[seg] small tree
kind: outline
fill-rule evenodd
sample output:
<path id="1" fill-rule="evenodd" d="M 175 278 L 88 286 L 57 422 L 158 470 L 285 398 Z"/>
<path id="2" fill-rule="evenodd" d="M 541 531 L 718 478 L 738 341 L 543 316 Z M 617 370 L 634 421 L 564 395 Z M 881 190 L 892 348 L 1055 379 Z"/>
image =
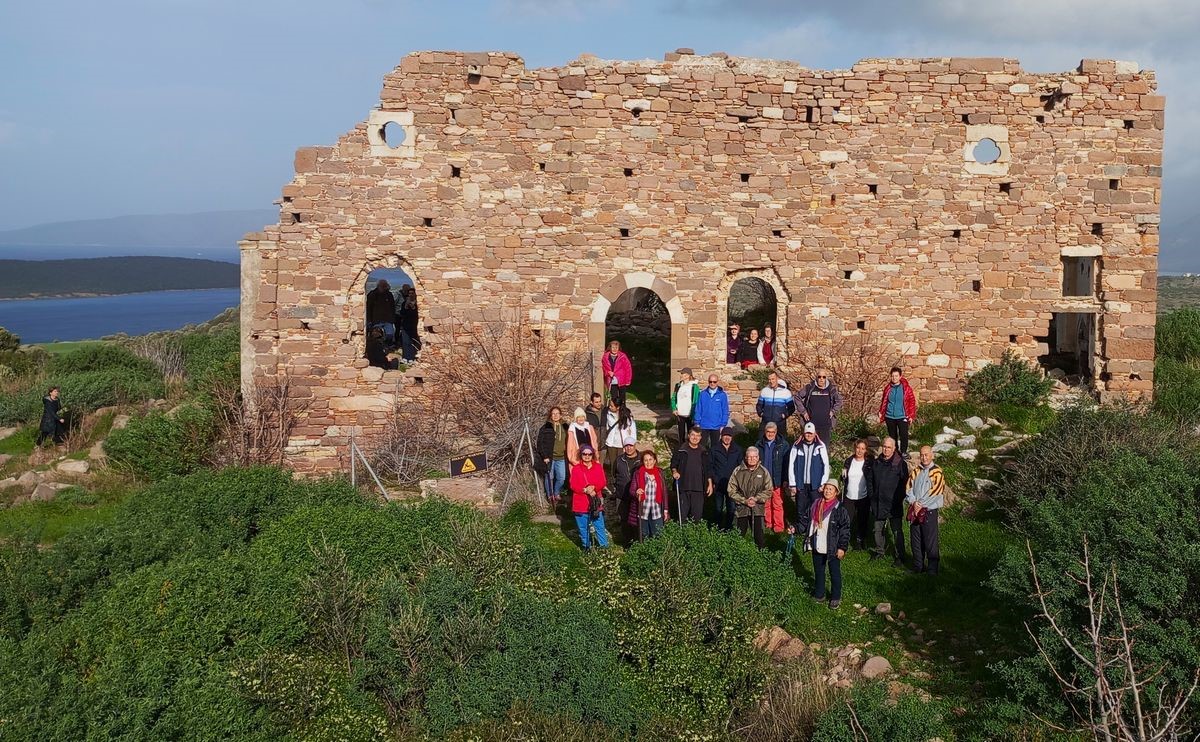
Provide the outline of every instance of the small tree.
<path id="1" fill-rule="evenodd" d="M 1030 363 L 1015 349 L 1006 350 L 1000 363 L 988 365 L 968 378 L 966 392 L 968 398 L 979 402 L 1028 406 L 1036 406 L 1045 402 L 1053 386 L 1053 379 L 1045 378 L 1040 369 Z"/>

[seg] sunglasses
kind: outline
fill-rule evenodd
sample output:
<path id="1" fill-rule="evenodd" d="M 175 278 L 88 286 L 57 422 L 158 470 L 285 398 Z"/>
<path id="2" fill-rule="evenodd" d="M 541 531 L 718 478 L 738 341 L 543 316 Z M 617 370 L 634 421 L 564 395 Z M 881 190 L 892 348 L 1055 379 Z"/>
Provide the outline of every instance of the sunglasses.
<path id="1" fill-rule="evenodd" d="M 581 456 L 588 457 L 593 456 L 594 454 L 590 452 L 585 452 L 581 454 L 583 455 Z"/>
<path id="2" fill-rule="evenodd" d="M 818 375 L 817 378 L 823 380 L 829 378 L 825 375 Z"/>
<path id="3" fill-rule="evenodd" d="M 709 379 L 708 382 L 710 384 L 717 384 L 719 380 L 715 379 Z"/>

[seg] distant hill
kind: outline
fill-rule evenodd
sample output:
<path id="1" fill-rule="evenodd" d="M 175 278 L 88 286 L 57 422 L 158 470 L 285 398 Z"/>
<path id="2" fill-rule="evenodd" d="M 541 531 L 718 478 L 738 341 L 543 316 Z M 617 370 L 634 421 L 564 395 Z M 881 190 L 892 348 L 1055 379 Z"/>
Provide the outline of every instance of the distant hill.
<path id="1" fill-rule="evenodd" d="M 230 288 L 239 286 L 240 270 L 238 265 L 220 261 L 167 257 L 136 256 L 80 259 L 28 261 L 22 260 L 0 260 L 0 299 L 64 296 L 106 295 L 178 289 Z"/>

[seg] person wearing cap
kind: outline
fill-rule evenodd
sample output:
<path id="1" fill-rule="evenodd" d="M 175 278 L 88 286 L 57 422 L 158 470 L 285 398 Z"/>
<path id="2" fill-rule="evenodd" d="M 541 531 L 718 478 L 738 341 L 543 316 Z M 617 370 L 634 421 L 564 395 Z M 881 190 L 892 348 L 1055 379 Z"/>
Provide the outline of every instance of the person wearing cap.
<path id="1" fill-rule="evenodd" d="M 714 513 L 715 525 L 722 530 L 729 530 L 733 527 L 735 503 L 729 499 L 729 482 L 734 470 L 743 463 L 744 451 L 733 439 L 733 428 L 726 426 L 720 430 L 720 443 L 710 451 L 714 492 Z"/>
<path id="2" fill-rule="evenodd" d="M 604 462 L 610 469 L 622 452 L 624 440 L 632 436 L 636 441 L 637 433 L 636 425 L 628 406 L 618 405 L 616 399 L 610 399 L 605 421 L 603 441 L 604 447 Z"/>
<path id="3" fill-rule="evenodd" d="M 634 494 L 636 521 L 641 539 L 651 538 L 657 535 L 669 518 L 669 509 L 667 505 L 667 489 L 662 472 L 658 465 L 657 453 L 649 449 L 642 453 L 642 464 L 635 473 L 631 488 Z"/>
<path id="4" fill-rule="evenodd" d="M 614 340 L 609 343 L 608 351 L 602 356 L 602 368 L 605 386 L 609 391 L 609 399 L 616 400 L 619 406 L 625 406 L 625 393 L 632 381 L 632 366 L 628 355 L 621 351 L 619 342 Z"/>
<path id="5" fill-rule="evenodd" d="M 756 406 L 756 413 L 760 418 L 763 427 L 772 422 L 782 426 L 786 426 L 786 420 L 796 412 L 796 406 L 791 391 L 780 383 L 780 378 L 777 372 L 771 371 L 768 376 L 768 384 L 760 392 Z"/>
<path id="6" fill-rule="evenodd" d="M 680 378 L 673 390 L 671 397 L 671 408 L 677 423 L 680 447 L 685 444 L 688 430 L 691 426 L 700 388 L 690 367 L 684 367 L 679 370 Z"/>
<path id="7" fill-rule="evenodd" d="M 906 489 L 905 502 L 910 505 L 906 517 L 910 524 L 910 545 L 913 556 L 912 572 L 925 573 L 935 577 L 939 572 L 940 556 L 938 519 L 940 509 L 943 505 L 945 484 L 943 472 L 934 462 L 934 451 L 927 445 L 920 448 L 920 464 L 910 472 Z"/>
<path id="8" fill-rule="evenodd" d="M 593 446 L 584 444 L 579 450 L 580 462 L 572 466 L 569 480 L 572 497 L 571 507 L 580 535 L 583 551 L 590 551 L 591 547 L 590 529 L 595 528 L 597 545 L 606 548 L 609 544 L 604 518 L 603 499 L 603 491 L 607 483 L 603 468 L 596 459 L 596 452 Z"/>
<path id="9" fill-rule="evenodd" d="M 543 475 L 547 499 L 553 504 L 557 504 L 561 491 L 567 480 L 567 452 L 568 426 L 559 407 L 555 406 L 549 409 L 546 421 L 537 433 L 536 448 L 541 465 L 536 469 Z"/>
<path id="10" fill-rule="evenodd" d="M 813 381 L 806 385 L 797 399 L 797 407 L 803 419 L 814 424 L 818 437 L 827 444 L 832 442 L 832 432 L 836 424 L 836 418 L 844 402 L 843 397 L 831 379 L 828 369 L 822 368 L 817 371 Z"/>
<path id="11" fill-rule="evenodd" d="M 699 392 L 694 415 L 694 425 L 700 428 L 710 451 L 719 444 L 720 430 L 730 424 L 730 408 L 727 394 L 719 384 L 719 377 L 714 373 L 709 373 L 707 387 Z"/>
<path id="12" fill-rule="evenodd" d="M 679 493 L 679 508 L 678 519 L 680 523 L 698 523 L 702 521 L 705 495 L 711 496 L 713 492 L 713 483 L 709 453 L 701 444 L 701 430 L 694 426 L 688 433 L 687 442 L 676 450 L 671 463 L 672 475 Z"/>
<path id="13" fill-rule="evenodd" d="M 571 467 L 581 462 L 579 453 L 583 446 L 590 446 L 595 454 L 598 446 L 598 437 L 596 430 L 590 422 L 583 408 L 576 408 L 574 412 L 573 421 L 568 427 L 568 431 L 566 451 L 568 461 Z"/>
<path id="14" fill-rule="evenodd" d="M 835 610 L 840 606 L 842 586 L 841 562 L 849 545 L 850 533 L 849 515 L 840 502 L 838 485 L 834 479 L 822 485 L 819 496 L 811 505 L 808 511 L 807 528 L 807 545 L 812 554 L 815 579 L 813 597 L 819 601 L 825 600 L 826 588 L 825 574 L 827 566 L 830 577 L 829 608 Z"/>
<path id="15" fill-rule="evenodd" d="M 818 496 L 820 489 L 829 479 L 830 470 L 827 448 L 823 441 L 818 437 L 816 427 L 811 421 L 804 425 L 803 434 L 791 448 L 788 467 L 789 483 L 789 493 L 794 500 L 798 519 L 803 519 Z"/>
<path id="16" fill-rule="evenodd" d="M 633 493 L 632 481 L 637 470 L 642 464 L 642 459 L 636 448 L 637 439 L 631 435 L 624 438 L 620 454 L 613 463 L 612 470 L 613 491 L 617 504 L 617 511 L 619 522 L 624 523 L 628 526 L 636 527 L 638 523 L 637 518 L 636 498 Z M 626 534 L 631 537 L 637 534 Z"/>
<path id="17" fill-rule="evenodd" d="M 781 425 L 774 422 L 767 422 L 763 428 L 763 432 L 756 445 L 760 453 L 762 464 L 770 475 L 773 485 L 772 496 L 764 505 L 764 526 L 776 533 L 783 532 L 785 525 L 783 509 L 782 490 L 787 480 L 787 471 L 790 449 L 790 443 L 780 432 Z"/>
<path id="18" fill-rule="evenodd" d="M 764 529 L 764 518 L 765 508 L 774 491 L 773 484 L 768 472 L 760 463 L 760 453 L 757 447 L 751 447 L 745 450 L 744 459 L 733 471 L 728 484 L 729 497 L 736 505 L 736 516 L 740 533 L 744 537 L 748 530 L 752 530 L 755 543 L 761 549 L 765 546 Z"/>

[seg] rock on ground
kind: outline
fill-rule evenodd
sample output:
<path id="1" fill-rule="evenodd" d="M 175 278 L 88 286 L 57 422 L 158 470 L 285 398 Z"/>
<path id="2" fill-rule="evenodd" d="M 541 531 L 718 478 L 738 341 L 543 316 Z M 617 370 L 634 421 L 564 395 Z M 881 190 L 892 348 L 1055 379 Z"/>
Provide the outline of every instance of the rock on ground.
<path id="1" fill-rule="evenodd" d="M 5 466 L 13 457 L 9 454 L 0 454 L 0 467 Z"/>
<path id="2" fill-rule="evenodd" d="M 932 448 L 933 452 L 938 453 L 943 453 L 952 450 L 955 446 L 951 443 L 936 443 Z"/>
<path id="3" fill-rule="evenodd" d="M 966 448 L 972 447 L 976 444 L 977 438 L 975 435 L 968 435 L 957 439 L 956 443 L 959 447 Z"/>
<path id="4" fill-rule="evenodd" d="M 963 431 L 956 430 L 948 426 L 945 426 L 942 431 L 944 434 L 956 437 L 964 435 Z"/>
<path id="5" fill-rule="evenodd" d="M 965 425 L 973 430 L 980 430 L 988 426 L 983 419 L 977 416 L 973 416 L 963 421 Z"/>
<path id="6" fill-rule="evenodd" d="M 71 485 L 55 482 L 44 482 L 37 485 L 30 496 L 31 501 L 38 501 L 47 502 L 53 500 L 61 490 L 69 488 Z"/>
<path id="7" fill-rule="evenodd" d="M 0 440 L 7 438 L 14 434 L 18 429 L 15 427 L 4 427 L 0 429 Z"/>
<path id="8" fill-rule="evenodd" d="M 881 602 L 875 606 L 874 612 L 879 615 L 886 615 L 891 613 L 892 607 L 890 602 Z"/>
<path id="9" fill-rule="evenodd" d="M 70 459 L 60 462 L 56 467 L 57 471 L 64 473 L 81 475 L 87 474 L 90 468 L 90 463 L 85 460 L 75 460 Z"/>
<path id="10" fill-rule="evenodd" d="M 130 416 L 126 414 L 116 415 L 113 421 L 111 428 L 111 430 L 120 430 L 125 428 L 131 420 Z"/>
<path id="11" fill-rule="evenodd" d="M 889 661 L 885 658 L 881 656 L 871 656 L 863 665 L 860 671 L 863 678 L 870 679 L 875 679 L 891 671 L 892 667 Z"/>
<path id="12" fill-rule="evenodd" d="M 768 654 L 772 654 L 783 644 L 792 639 L 791 635 L 785 630 L 777 625 L 763 629 L 757 636 L 754 642 L 755 646 Z"/>
<path id="13" fill-rule="evenodd" d="M 955 439 L 956 436 L 944 433 L 935 435 L 935 443 L 937 444 L 952 443 Z"/>
<path id="14" fill-rule="evenodd" d="M 26 471 L 17 478 L 17 483 L 27 491 L 31 491 L 35 487 L 42 482 L 43 477 L 41 473 L 34 471 Z"/>
<path id="15" fill-rule="evenodd" d="M 969 461 L 974 461 L 978 454 L 978 451 L 974 449 L 965 449 L 967 450 L 962 450 L 957 453 L 957 457 Z"/>
<path id="16" fill-rule="evenodd" d="M 788 639 L 778 646 L 776 650 L 771 654 L 773 660 L 780 663 L 798 659 L 806 655 L 808 648 L 806 644 L 799 639 L 793 637 Z"/>

